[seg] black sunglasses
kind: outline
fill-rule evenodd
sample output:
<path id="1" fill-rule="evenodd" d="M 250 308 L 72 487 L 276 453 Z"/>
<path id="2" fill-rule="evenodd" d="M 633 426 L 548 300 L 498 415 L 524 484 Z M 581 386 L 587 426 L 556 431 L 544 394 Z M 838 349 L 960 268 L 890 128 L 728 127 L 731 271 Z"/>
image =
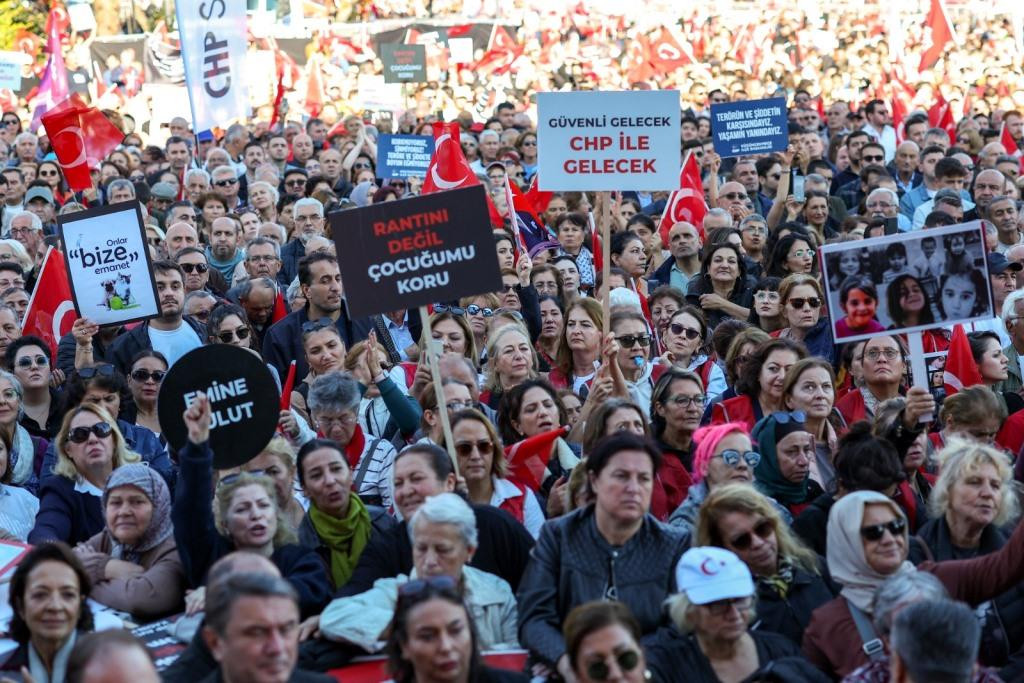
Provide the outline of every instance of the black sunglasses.
<path id="1" fill-rule="evenodd" d="M 334 321 L 327 317 L 323 317 L 313 321 L 308 321 L 302 325 L 301 329 L 303 334 L 307 334 L 334 325 Z"/>
<path id="2" fill-rule="evenodd" d="M 108 377 L 112 377 L 116 371 L 112 364 L 101 364 L 91 367 L 82 368 L 77 371 L 80 378 L 87 380 L 91 379 L 97 376 Z"/>
<path id="3" fill-rule="evenodd" d="M 151 380 L 155 383 L 160 383 L 166 374 L 166 371 L 154 370 L 156 371 L 148 371 L 144 369 L 137 369 L 132 372 L 130 376 L 134 380 L 138 382 L 145 382 Z"/>
<path id="4" fill-rule="evenodd" d="M 788 300 L 794 309 L 803 309 L 808 303 L 812 309 L 821 307 L 822 303 L 820 299 L 816 297 L 804 298 L 796 297 Z"/>
<path id="5" fill-rule="evenodd" d="M 464 457 L 469 456 L 475 448 L 482 456 L 490 455 L 494 449 L 493 443 L 489 440 L 481 440 L 474 442 L 466 442 L 456 443 L 454 447 L 457 454 Z"/>
<path id="6" fill-rule="evenodd" d="M 494 313 L 493 309 L 486 307 L 481 307 L 475 304 L 472 304 L 466 307 L 466 312 L 470 315 L 475 315 L 479 314 L 485 317 L 492 317 Z"/>
<path id="7" fill-rule="evenodd" d="M 907 528 L 906 521 L 902 518 L 896 518 L 887 523 L 862 527 L 860 531 L 863 538 L 868 541 L 879 541 L 884 535 L 886 530 L 895 537 L 902 536 Z"/>
<path id="8" fill-rule="evenodd" d="M 675 335 L 685 335 L 686 339 L 691 340 L 691 341 L 701 336 L 700 331 L 696 329 L 687 327 L 678 323 L 671 323 L 669 326 L 670 331 Z"/>
<path id="9" fill-rule="evenodd" d="M 435 313 L 444 313 L 449 312 L 460 316 L 466 314 L 466 309 L 458 306 L 454 306 L 446 304 L 436 304 L 432 307 Z"/>
<path id="10" fill-rule="evenodd" d="M 190 263 L 186 263 L 184 264 L 178 264 L 185 273 L 190 274 L 196 273 L 201 274 L 208 272 L 208 265 L 201 263 L 192 264 Z"/>
<path id="11" fill-rule="evenodd" d="M 233 185 L 238 183 L 238 179 L 227 179 L 225 180 L 220 180 L 215 182 L 214 184 L 219 187 L 224 187 Z"/>
<path id="12" fill-rule="evenodd" d="M 621 672 L 625 673 L 633 670 L 638 666 L 640 658 L 639 653 L 635 650 L 626 650 L 619 653 L 614 656 L 617 665 Z M 590 662 L 586 668 L 587 674 L 590 679 L 596 681 L 604 681 L 609 678 L 611 671 L 606 661 L 603 659 Z"/>
<path id="13" fill-rule="evenodd" d="M 641 346 L 646 346 L 650 344 L 651 338 L 648 334 L 635 334 L 633 335 L 625 335 L 615 338 L 623 348 L 631 348 L 638 344 Z"/>
<path id="14" fill-rule="evenodd" d="M 248 327 L 241 327 L 236 330 L 230 330 L 219 333 L 216 335 L 221 342 L 228 345 L 235 337 L 240 340 L 245 340 L 249 337 L 250 331 Z"/>
<path id="15" fill-rule="evenodd" d="M 112 431 L 111 425 L 105 422 L 99 422 L 89 427 L 77 427 L 70 430 L 67 437 L 70 442 L 78 444 L 85 443 L 89 438 L 90 434 L 94 435 L 98 438 L 105 438 L 111 435 Z"/>
<path id="16" fill-rule="evenodd" d="M 409 581 L 398 588 L 398 594 L 400 598 L 414 598 L 419 596 L 431 589 L 442 591 L 457 591 L 457 583 L 453 577 L 446 575 L 441 575 L 424 579 L 417 579 Z"/>
<path id="17" fill-rule="evenodd" d="M 769 520 L 765 519 L 753 527 L 753 534 L 762 539 L 768 539 L 775 530 L 774 524 Z M 753 540 L 752 532 L 748 531 L 731 541 L 730 545 L 737 550 L 744 551 L 751 547 Z"/>

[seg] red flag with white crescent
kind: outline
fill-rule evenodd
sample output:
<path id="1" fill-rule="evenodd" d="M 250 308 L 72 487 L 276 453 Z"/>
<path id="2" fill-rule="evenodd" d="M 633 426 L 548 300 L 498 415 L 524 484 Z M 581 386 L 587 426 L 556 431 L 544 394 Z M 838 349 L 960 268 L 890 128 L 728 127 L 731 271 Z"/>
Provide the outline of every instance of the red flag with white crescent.
<path id="1" fill-rule="evenodd" d="M 955 36 L 952 25 L 946 11 L 942 0 L 931 0 L 929 10 L 924 23 L 925 37 L 922 47 L 923 49 L 919 66 L 919 71 L 930 69 L 943 55 L 948 44 L 955 41 Z"/>
<path id="2" fill-rule="evenodd" d="M 55 359 L 59 341 L 62 336 L 70 332 L 77 315 L 73 302 L 68 276 L 63 259 L 58 251 L 50 247 L 45 254 L 37 283 L 29 302 L 23 321 L 23 336 L 33 335 L 43 339 L 49 346 Z"/>
<path id="3" fill-rule="evenodd" d="M 676 222 L 687 222 L 695 226 L 702 239 L 704 237 L 702 224 L 708 209 L 704 199 L 703 186 L 701 179 L 700 171 L 696 158 L 692 153 L 688 153 L 680 173 L 680 189 L 673 192 L 667 203 L 659 225 L 659 231 L 663 244 L 669 244 L 668 232 Z"/>
<path id="4" fill-rule="evenodd" d="M 421 190 L 422 194 L 480 185 L 480 181 L 466 159 L 461 148 L 460 137 L 460 125 L 456 122 L 435 121 L 433 125 L 435 146 Z M 497 227 L 502 227 L 503 221 L 489 194 L 485 192 L 492 224 Z"/>

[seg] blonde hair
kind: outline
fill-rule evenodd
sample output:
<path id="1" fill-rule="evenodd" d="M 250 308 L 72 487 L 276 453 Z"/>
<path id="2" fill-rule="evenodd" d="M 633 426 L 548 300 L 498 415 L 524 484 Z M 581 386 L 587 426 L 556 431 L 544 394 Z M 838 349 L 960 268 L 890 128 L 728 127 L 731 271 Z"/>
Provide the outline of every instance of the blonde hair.
<path id="1" fill-rule="evenodd" d="M 261 452 L 260 454 L 270 454 L 276 456 L 294 476 L 296 468 L 296 452 L 286 438 L 279 434 L 275 434 Z"/>
<path id="2" fill-rule="evenodd" d="M 749 485 L 737 484 L 731 484 L 718 488 L 709 494 L 700 507 L 696 531 L 697 537 L 695 546 L 715 546 L 728 549 L 718 524 L 725 515 L 736 512 L 761 517 L 771 522 L 775 531 L 778 556 L 789 560 L 806 571 L 816 574 L 820 573 L 817 555 L 803 544 L 790 530 L 767 498 Z"/>
<path id="3" fill-rule="evenodd" d="M 111 436 L 113 440 L 112 469 L 116 469 L 124 464 L 137 463 L 142 460 L 141 456 L 137 453 L 128 449 L 126 442 L 115 421 L 103 407 L 90 403 L 83 403 L 66 414 L 57 435 L 55 449 L 57 456 L 57 462 L 53 469 L 53 473 L 75 481 L 81 474 L 66 451 L 71 422 L 79 415 L 85 412 L 93 414 L 101 421 L 105 422 L 111 426 Z"/>
<path id="4" fill-rule="evenodd" d="M 691 602 L 683 590 L 676 594 L 671 596 L 665 601 L 671 621 L 682 634 L 691 634 L 695 628 L 693 613 L 700 605 Z M 752 603 L 747 615 L 747 626 L 753 623 L 756 617 L 757 597 L 756 589 L 751 597 Z"/>
<path id="5" fill-rule="evenodd" d="M 489 338 L 486 345 L 487 357 L 487 373 L 485 387 L 493 392 L 502 390 L 496 367 L 497 359 L 497 348 L 503 336 L 514 332 L 524 336 L 530 349 L 531 363 L 530 378 L 536 378 L 538 374 L 537 369 L 539 364 L 536 349 L 530 341 L 530 336 L 525 327 L 517 323 L 511 323 L 498 328 Z"/>
<path id="6" fill-rule="evenodd" d="M 507 464 L 501 439 L 490 420 L 482 413 L 475 409 L 464 409 L 452 416 L 451 423 L 451 428 L 453 432 L 457 426 L 463 422 L 472 421 L 479 423 L 484 427 L 493 446 L 492 465 L 490 474 L 499 478 L 507 477 Z"/>
<path id="7" fill-rule="evenodd" d="M 949 510 L 952 487 L 967 475 L 976 472 L 984 465 L 993 465 L 1002 483 L 999 493 L 999 511 L 992 524 L 998 527 L 1019 516 L 1020 509 L 1013 477 L 1013 469 L 1007 456 L 994 448 L 953 436 L 938 454 L 941 465 L 941 472 L 932 489 L 929 500 L 929 509 L 935 518 L 944 517 Z"/>
<path id="8" fill-rule="evenodd" d="M 230 507 L 234 494 L 241 488 L 252 485 L 257 485 L 264 489 L 273 505 L 277 526 L 272 545 L 276 548 L 297 542 L 297 537 L 286 521 L 278 504 L 276 491 L 273 483 L 268 476 L 249 473 L 239 473 L 237 478 L 216 488 L 214 503 L 214 522 L 219 533 L 226 538 L 230 539 L 227 523 Z"/>

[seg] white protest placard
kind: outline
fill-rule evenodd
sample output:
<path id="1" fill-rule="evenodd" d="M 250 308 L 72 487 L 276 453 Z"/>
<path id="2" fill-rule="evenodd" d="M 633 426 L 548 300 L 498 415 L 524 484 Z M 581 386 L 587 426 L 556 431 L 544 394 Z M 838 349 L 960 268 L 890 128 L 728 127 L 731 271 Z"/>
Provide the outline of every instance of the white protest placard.
<path id="1" fill-rule="evenodd" d="M 631 91 L 627 92 L 559 92 L 539 93 L 537 97 L 538 119 L 538 170 L 541 189 L 554 191 L 671 190 L 679 188 L 680 154 L 680 107 L 678 91 Z"/>
<path id="2" fill-rule="evenodd" d="M 395 111 L 403 109 L 405 105 L 401 84 L 390 84 L 386 83 L 383 75 L 360 74 L 357 81 L 357 94 L 356 99 L 360 109 L 366 110 Z"/>
<path id="3" fill-rule="evenodd" d="M 29 60 L 28 56 L 19 52 L 0 51 L 0 89 L 4 88 L 8 88 L 15 92 L 19 91 L 21 87 L 23 65 Z"/>
<path id="4" fill-rule="evenodd" d="M 97 26 L 96 20 L 92 9 L 91 4 L 81 3 L 67 4 L 67 10 L 73 30 L 78 33 L 95 30 Z"/>
<path id="5" fill-rule="evenodd" d="M 64 257 L 76 310 L 79 316 L 88 318 L 101 326 L 117 325 L 158 316 L 160 309 L 139 203 L 131 201 L 96 208 L 85 211 L 58 216 L 58 228 L 65 248 Z"/>
<path id="6" fill-rule="evenodd" d="M 468 64 L 474 62 L 474 50 L 472 38 L 467 37 L 448 38 L 448 45 L 451 61 L 458 64 Z"/>
<path id="7" fill-rule="evenodd" d="M 180 42 L 186 77 L 186 84 L 191 104 L 194 130 L 201 131 L 216 127 L 225 128 L 232 120 L 249 116 L 249 109 L 243 73 L 246 51 L 246 5 L 244 0 L 177 0 L 176 9 Z"/>

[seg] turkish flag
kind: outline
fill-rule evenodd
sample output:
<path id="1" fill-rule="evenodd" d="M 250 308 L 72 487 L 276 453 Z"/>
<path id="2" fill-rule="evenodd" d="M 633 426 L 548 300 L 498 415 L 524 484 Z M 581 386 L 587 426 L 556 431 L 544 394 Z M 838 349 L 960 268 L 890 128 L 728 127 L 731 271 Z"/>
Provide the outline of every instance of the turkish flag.
<path id="1" fill-rule="evenodd" d="M 696 61 L 689 49 L 683 46 L 667 28 L 662 27 L 656 35 L 650 39 L 650 64 L 658 72 L 662 73 L 671 72 L 683 66 L 694 63 Z"/>
<path id="2" fill-rule="evenodd" d="M 534 210 L 537 214 L 544 213 L 547 209 L 550 202 L 553 196 L 554 192 L 550 191 L 540 191 L 538 182 L 539 172 L 534 174 L 525 196 L 529 201 Z"/>
<path id="3" fill-rule="evenodd" d="M 310 58 L 307 64 L 307 91 L 305 101 L 305 111 L 311 117 L 317 117 L 323 108 L 325 99 L 324 94 L 324 88 L 320 65 L 319 57 L 315 52 Z"/>
<path id="4" fill-rule="evenodd" d="M 435 146 L 421 190 L 422 194 L 480 185 L 480 181 L 466 159 L 461 148 L 459 123 L 436 121 L 433 125 Z M 503 227 L 504 221 L 493 202 L 489 193 L 485 193 L 492 224 L 496 227 Z"/>
<path id="5" fill-rule="evenodd" d="M 903 123 L 907 113 L 907 107 L 903 100 L 897 96 L 891 97 L 892 125 L 896 133 L 897 144 L 902 144 L 905 140 L 905 131 Z"/>
<path id="6" fill-rule="evenodd" d="M 279 286 L 272 315 L 272 324 L 276 323 L 288 315 L 290 312 L 285 301 L 283 290 Z"/>
<path id="7" fill-rule="evenodd" d="M 1001 126 L 1000 141 L 1006 151 L 1006 154 L 1020 158 L 1021 154 L 1017 141 L 1014 140 L 1004 121 Z"/>
<path id="8" fill-rule="evenodd" d="M 656 74 L 650 62 L 650 45 L 646 36 L 640 35 L 629 42 L 626 56 L 627 78 L 630 83 L 644 82 Z"/>
<path id="9" fill-rule="evenodd" d="M 676 222 L 688 222 L 695 226 L 702 239 L 704 238 L 702 223 L 708 209 L 704 199 L 703 187 L 699 168 L 696 158 L 692 153 L 688 153 L 680 173 L 680 189 L 673 192 L 668 201 L 660 222 L 659 231 L 663 245 L 669 245 L 668 232 Z"/>
<path id="10" fill-rule="evenodd" d="M 919 71 L 923 71 L 932 67 L 944 53 L 947 44 L 954 41 L 954 35 L 951 23 L 946 13 L 942 0 L 931 0 L 929 11 L 925 19 L 926 36 L 923 45 L 923 50 L 919 67 Z"/>
<path id="11" fill-rule="evenodd" d="M 518 442 L 505 449 L 505 454 L 508 465 L 509 478 L 529 487 L 535 491 L 539 490 L 544 479 L 547 464 L 551 457 L 553 447 L 557 439 L 567 434 L 569 430 L 567 425 L 551 431 L 538 434 Z"/>
<path id="12" fill-rule="evenodd" d="M 540 242 L 554 239 L 546 228 L 528 194 L 524 194 L 514 183 L 508 183 L 506 175 L 506 182 L 508 186 L 508 193 L 511 197 L 511 205 L 516 219 L 514 223 L 520 234 L 522 244 L 528 249 Z"/>
<path id="13" fill-rule="evenodd" d="M 943 378 L 946 395 L 950 396 L 965 388 L 983 383 L 982 377 L 972 354 L 965 330 L 961 324 L 955 324 L 945 362 Z"/>
<path id="14" fill-rule="evenodd" d="M 91 170 L 123 141 L 125 135 L 97 109 L 87 106 L 78 94 L 75 93 L 42 116 L 41 120 L 71 190 L 83 190 L 92 187 Z"/>
<path id="15" fill-rule="evenodd" d="M 517 41 L 512 37 L 504 27 L 495 24 L 488 46 L 488 51 L 493 51 L 516 52 L 519 48 Z"/>
<path id="16" fill-rule="evenodd" d="M 929 124 L 933 127 L 943 128 L 949 137 L 951 146 L 956 144 L 956 128 L 954 119 L 950 104 L 944 98 L 940 92 L 937 96 L 937 101 L 928 111 Z"/>
<path id="17" fill-rule="evenodd" d="M 296 362 L 293 358 L 290 363 L 286 379 L 282 388 L 280 400 L 280 410 L 284 411 L 290 409 L 291 394 L 293 390 L 294 386 L 296 370 Z"/>
<path id="18" fill-rule="evenodd" d="M 68 276 L 61 253 L 50 247 L 45 254 L 37 284 L 30 299 L 23 322 L 23 336 L 33 335 L 43 339 L 49 346 L 55 359 L 59 340 L 62 336 L 70 331 L 77 315 L 73 302 Z"/>

